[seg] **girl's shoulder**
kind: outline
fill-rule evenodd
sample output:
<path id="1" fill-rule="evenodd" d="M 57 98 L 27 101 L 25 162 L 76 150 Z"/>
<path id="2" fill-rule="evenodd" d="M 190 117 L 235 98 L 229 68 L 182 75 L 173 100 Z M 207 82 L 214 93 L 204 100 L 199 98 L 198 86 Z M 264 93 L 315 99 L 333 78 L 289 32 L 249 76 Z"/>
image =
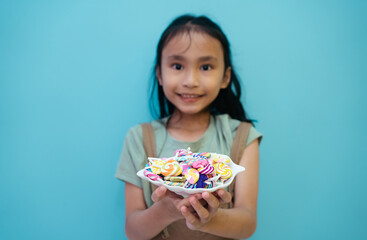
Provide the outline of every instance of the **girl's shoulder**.
<path id="1" fill-rule="evenodd" d="M 126 135 L 126 139 L 130 140 L 134 140 L 133 139 L 136 141 L 141 142 L 143 138 L 143 133 L 142 126 L 143 122 L 142 124 L 137 124 L 129 129 Z M 167 118 L 163 118 L 163 119 L 154 120 L 151 122 L 149 122 L 151 125 L 153 129 L 155 135 L 160 135 L 165 130 L 165 126 L 167 121 Z"/>
<path id="2" fill-rule="evenodd" d="M 227 114 L 220 114 L 222 115 L 218 115 L 214 116 L 216 129 L 222 131 L 222 134 L 229 134 L 234 138 L 236 134 L 238 128 L 241 122 L 241 121 L 232 118 Z M 251 126 L 249 130 L 248 136 L 247 139 L 246 146 L 256 139 L 259 139 L 259 143 L 260 142 L 262 138 L 262 134 L 253 126 Z"/>

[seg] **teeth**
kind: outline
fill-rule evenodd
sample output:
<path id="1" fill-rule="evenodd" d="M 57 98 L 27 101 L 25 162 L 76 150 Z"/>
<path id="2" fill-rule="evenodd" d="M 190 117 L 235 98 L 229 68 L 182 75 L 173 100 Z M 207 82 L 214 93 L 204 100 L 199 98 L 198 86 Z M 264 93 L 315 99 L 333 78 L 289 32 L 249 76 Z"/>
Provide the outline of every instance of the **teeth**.
<path id="1" fill-rule="evenodd" d="M 195 98 L 199 96 L 200 95 L 191 95 L 185 94 L 181 94 L 182 97 L 187 98 Z"/>

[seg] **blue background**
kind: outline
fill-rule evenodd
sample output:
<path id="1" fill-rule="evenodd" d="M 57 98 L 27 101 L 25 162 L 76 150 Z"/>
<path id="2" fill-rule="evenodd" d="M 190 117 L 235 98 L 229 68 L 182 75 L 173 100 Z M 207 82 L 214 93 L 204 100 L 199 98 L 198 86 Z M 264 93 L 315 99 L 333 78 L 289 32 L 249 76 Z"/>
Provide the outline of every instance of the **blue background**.
<path id="1" fill-rule="evenodd" d="M 258 120 L 257 127 L 265 136 L 261 145 L 261 165 L 258 210 L 258 229 L 251 239 L 363 239 L 367 234 L 366 150 L 367 120 L 366 107 L 367 1 L 325 0 L 294 1 L 288 0 L 194 1 L 12 1 L 0 0 L 0 235 L 0 239 L 124 239 L 124 185 L 114 175 L 126 132 L 133 125 L 151 120 L 148 107 L 148 92 L 156 45 L 161 32 L 174 17 L 183 13 L 206 14 L 224 29 L 232 45 L 234 66 L 243 81 L 245 106 L 251 117 Z"/>

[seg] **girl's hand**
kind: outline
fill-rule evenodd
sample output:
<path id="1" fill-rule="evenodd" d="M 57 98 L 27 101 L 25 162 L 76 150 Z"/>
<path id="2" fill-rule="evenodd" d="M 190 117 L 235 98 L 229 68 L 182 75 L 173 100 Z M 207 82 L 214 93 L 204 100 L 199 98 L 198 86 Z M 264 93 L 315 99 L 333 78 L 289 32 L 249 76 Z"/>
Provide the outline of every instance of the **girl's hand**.
<path id="1" fill-rule="evenodd" d="M 182 214 L 186 219 L 186 224 L 189 229 L 194 230 L 202 230 L 211 220 L 215 215 L 217 211 L 220 204 L 223 203 L 229 203 L 231 200 L 231 194 L 224 189 L 220 189 L 214 193 L 204 192 L 201 194 L 188 197 L 190 204 L 195 211 L 193 212 L 185 205 L 181 206 L 180 210 Z"/>
<path id="2" fill-rule="evenodd" d="M 166 188 L 164 186 L 160 186 L 152 193 L 151 197 L 154 203 L 160 204 L 161 207 L 167 210 L 167 212 L 172 219 L 177 220 L 182 219 L 183 217 L 180 210 L 182 206 L 186 206 L 189 210 L 191 208 L 190 205 L 189 200 L 188 198 L 184 198 L 181 196 L 175 193 L 170 191 Z M 200 199 L 199 195 L 197 199 Z M 191 211 L 193 211 L 192 208 Z"/>

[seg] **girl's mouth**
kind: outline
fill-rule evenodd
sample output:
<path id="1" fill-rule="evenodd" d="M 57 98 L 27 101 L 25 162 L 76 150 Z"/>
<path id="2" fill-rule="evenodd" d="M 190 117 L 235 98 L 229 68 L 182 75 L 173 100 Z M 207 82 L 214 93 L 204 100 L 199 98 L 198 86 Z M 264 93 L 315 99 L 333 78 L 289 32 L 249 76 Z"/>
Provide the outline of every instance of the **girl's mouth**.
<path id="1" fill-rule="evenodd" d="M 197 101 L 204 95 L 192 94 L 178 94 L 178 95 L 181 99 L 183 101 L 188 103 L 192 103 Z"/>

